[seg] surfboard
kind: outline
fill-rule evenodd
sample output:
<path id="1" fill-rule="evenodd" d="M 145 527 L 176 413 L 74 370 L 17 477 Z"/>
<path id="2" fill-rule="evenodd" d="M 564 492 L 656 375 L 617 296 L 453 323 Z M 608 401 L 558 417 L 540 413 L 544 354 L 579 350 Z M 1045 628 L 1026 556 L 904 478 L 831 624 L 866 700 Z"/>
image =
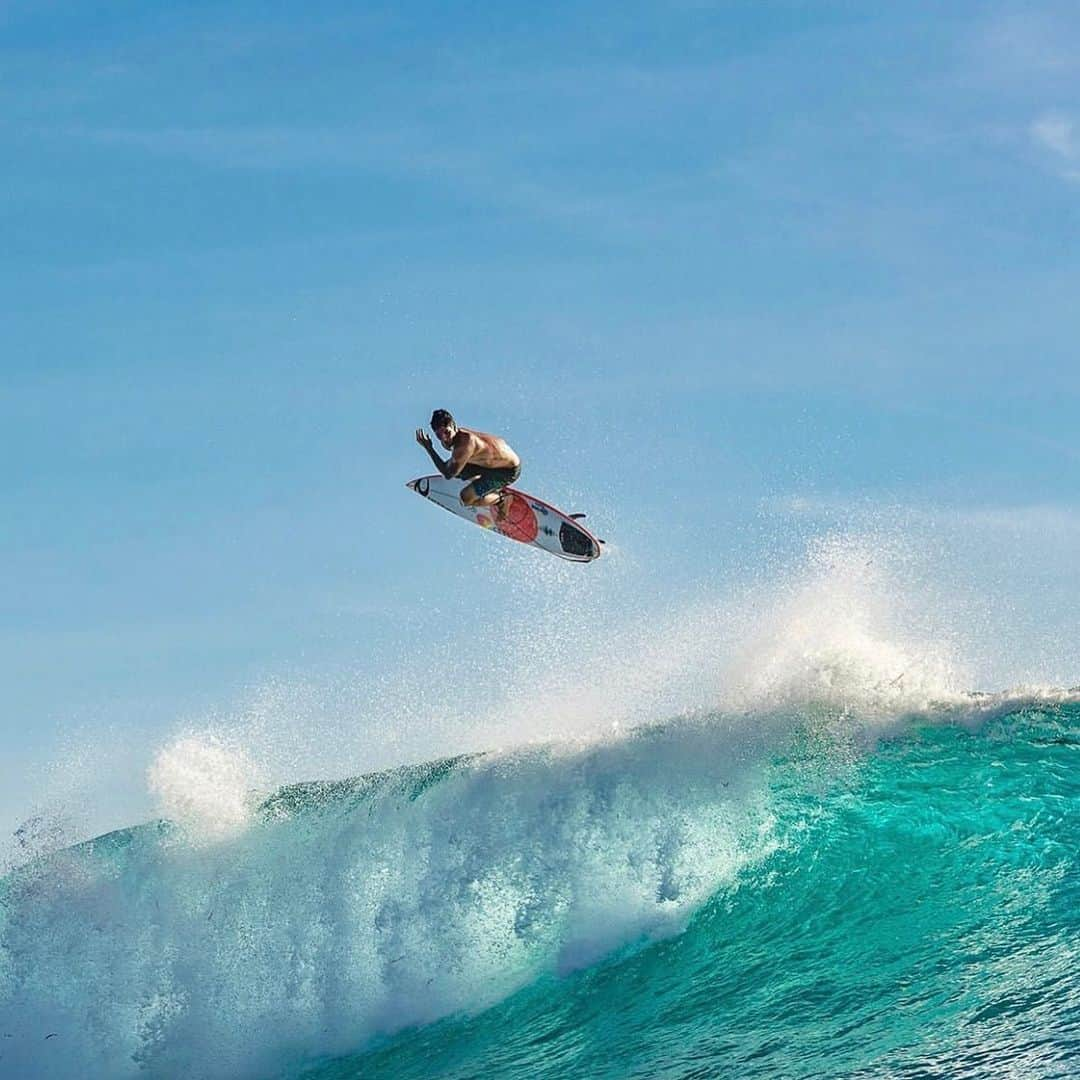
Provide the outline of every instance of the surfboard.
<path id="1" fill-rule="evenodd" d="M 460 493 L 467 483 L 457 478 L 448 479 L 438 475 L 420 477 L 408 482 L 406 486 L 428 500 L 475 524 L 513 540 L 540 548 L 557 557 L 577 562 L 588 562 L 600 557 L 602 542 L 579 522 L 584 515 L 568 515 L 540 499 L 510 487 L 503 489 L 512 497 L 503 520 L 497 519 L 494 506 L 467 506 L 460 501 Z"/>

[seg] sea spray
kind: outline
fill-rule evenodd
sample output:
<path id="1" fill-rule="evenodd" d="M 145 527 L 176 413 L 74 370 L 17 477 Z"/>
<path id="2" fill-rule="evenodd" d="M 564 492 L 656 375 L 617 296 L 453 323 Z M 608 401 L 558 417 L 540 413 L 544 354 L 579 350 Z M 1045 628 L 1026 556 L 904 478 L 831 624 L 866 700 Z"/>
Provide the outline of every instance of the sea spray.
<path id="1" fill-rule="evenodd" d="M 884 715 L 925 706 L 974 687 L 964 661 L 974 649 L 967 625 L 950 621 L 956 593 L 924 564 L 922 546 L 907 538 L 868 529 L 815 537 L 799 556 L 774 557 L 729 585 L 713 583 L 679 595 L 644 589 L 618 565 L 584 581 L 565 577 L 581 567 L 528 563 L 510 545 L 491 545 L 492 600 L 468 625 L 467 645 L 433 612 L 430 632 L 403 639 L 396 655 L 372 676 L 353 671 L 280 671 L 256 682 L 233 703 L 199 717 L 182 716 L 169 737 L 136 730 L 73 735 L 42 781 L 40 801 L 25 817 L 44 814 L 74 822 L 73 841 L 162 811 L 164 792 L 147 791 L 142 780 L 166 747 L 188 737 L 242 756 L 253 786 L 266 790 L 305 778 L 333 779 L 461 753 L 604 738 L 612 731 L 688 713 L 764 710 L 816 700 L 828 707 L 847 705 L 867 719 L 879 704 Z M 510 606 L 494 600 L 512 594 Z"/>
<path id="2" fill-rule="evenodd" d="M 978 734 L 988 722 L 1030 707 L 1073 706 L 1068 694 L 984 697 L 965 692 L 963 637 L 938 611 L 934 587 L 912 572 L 909 555 L 871 536 L 828 536 L 777 578 L 670 610 L 597 626 L 560 623 L 561 599 L 526 649 L 496 625 L 466 655 L 490 648 L 481 685 L 454 666 L 461 650 L 411 663 L 403 675 L 341 694 L 285 687 L 232 717 L 186 728 L 154 753 L 148 776 L 163 819 L 52 854 L 37 853 L 4 880 L 0 917 L 0 1016 L 7 1039 L 1 1062 L 21 1076 L 287 1076 L 315 1058 L 354 1053 L 402 1029 L 481 1011 L 536 987 L 658 948 L 699 913 L 782 880 L 775 859 L 787 851 L 797 866 L 817 823 L 859 794 L 859 776 L 885 736 L 901 745 L 925 724 L 962 724 Z M 348 778 L 348 762 L 382 751 L 394 758 L 419 745 L 470 751 L 451 760 Z M 545 661 L 550 634 L 560 645 Z"/>
<path id="3" fill-rule="evenodd" d="M 147 771 L 148 788 L 155 796 L 163 816 L 184 827 L 192 838 L 220 840 L 243 829 L 249 822 L 253 801 L 252 791 L 257 779 L 256 768 L 242 748 L 225 745 L 218 737 L 187 735 L 174 740 L 161 750 Z"/>

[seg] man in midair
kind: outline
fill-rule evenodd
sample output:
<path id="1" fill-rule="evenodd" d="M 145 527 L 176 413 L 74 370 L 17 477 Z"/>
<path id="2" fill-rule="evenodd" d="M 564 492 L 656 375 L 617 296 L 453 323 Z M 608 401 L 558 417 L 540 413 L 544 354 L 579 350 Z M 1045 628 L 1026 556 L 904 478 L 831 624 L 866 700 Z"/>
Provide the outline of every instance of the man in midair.
<path id="1" fill-rule="evenodd" d="M 431 439 L 422 428 L 416 430 L 416 440 L 427 451 L 435 466 L 444 477 L 468 480 L 460 495 L 462 503 L 469 506 L 495 506 L 496 518 L 505 518 L 506 504 L 503 494 L 504 488 L 518 479 L 521 469 L 521 459 L 502 437 L 458 426 L 452 415 L 446 409 L 436 409 L 431 416 L 431 428 L 444 448 L 452 453 L 446 462 L 434 451 Z"/>

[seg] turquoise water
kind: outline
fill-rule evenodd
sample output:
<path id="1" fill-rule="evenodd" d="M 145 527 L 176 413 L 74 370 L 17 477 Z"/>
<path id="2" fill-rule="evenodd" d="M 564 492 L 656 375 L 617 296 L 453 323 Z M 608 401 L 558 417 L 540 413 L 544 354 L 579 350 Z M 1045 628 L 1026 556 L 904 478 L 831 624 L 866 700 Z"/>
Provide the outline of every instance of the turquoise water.
<path id="1" fill-rule="evenodd" d="M 957 727 L 922 728 L 886 744 L 859 766 L 829 774 L 811 754 L 778 760 L 770 775 L 781 846 L 711 898 L 678 937 L 627 951 L 567 980 L 546 979 L 479 1017 L 456 1019 L 399 1037 L 373 1052 L 309 1073 L 313 1076 L 467 1077 L 489 1072 L 507 1076 L 1059 1076 L 1080 1074 L 1080 802 L 1080 709 L 1031 709 L 997 720 L 975 735 Z"/>
<path id="2" fill-rule="evenodd" d="M 0 984 L 0 1076 L 549 1077 L 1067 1076 L 1080 1074 L 1080 704 L 1064 694 L 1059 700 L 975 699 L 919 715 L 866 716 L 833 707 L 671 720 L 598 744 L 455 759 L 346 782 L 292 786 L 265 799 L 245 831 L 209 844 L 163 823 L 126 830 L 20 868 L 3 882 Z"/>

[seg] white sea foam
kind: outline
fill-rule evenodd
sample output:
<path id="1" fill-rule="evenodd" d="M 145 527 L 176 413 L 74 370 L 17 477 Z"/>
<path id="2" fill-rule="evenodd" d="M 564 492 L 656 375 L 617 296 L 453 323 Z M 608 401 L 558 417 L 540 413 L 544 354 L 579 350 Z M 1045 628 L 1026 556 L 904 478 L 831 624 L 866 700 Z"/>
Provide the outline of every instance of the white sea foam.
<path id="1" fill-rule="evenodd" d="M 781 588 L 770 591 L 768 604 L 760 605 L 760 596 L 743 599 L 744 608 L 753 602 L 755 613 L 748 616 L 746 633 L 727 668 L 727 703 L 760 707 L 817 703 L 868 715 L 923 710 L 935 705 L 959 701 L 971 679 L 959 658 L 955 630 L 941 619 L 945 606 L 939 591 L 917 577 L 905 563 L 905 555 L 877 537 L 829 535 L 813 542 L 804 565 L 784 578 Z"/>
<path id="2" fill-rule="evenodd" d="M 239 747 L 225 745 L 218 736 L 206 735 L 185 735 L 174 740 L 160 750 L 147 772 L 148 787 L 156 798 L 162 815 L 184 827 L 192 837 L 207 840 L 219 840 L 242 830 L 249 822 L 252 803 L 251 791 L 256 781 L 256 770 L 248 754 Z"/>

